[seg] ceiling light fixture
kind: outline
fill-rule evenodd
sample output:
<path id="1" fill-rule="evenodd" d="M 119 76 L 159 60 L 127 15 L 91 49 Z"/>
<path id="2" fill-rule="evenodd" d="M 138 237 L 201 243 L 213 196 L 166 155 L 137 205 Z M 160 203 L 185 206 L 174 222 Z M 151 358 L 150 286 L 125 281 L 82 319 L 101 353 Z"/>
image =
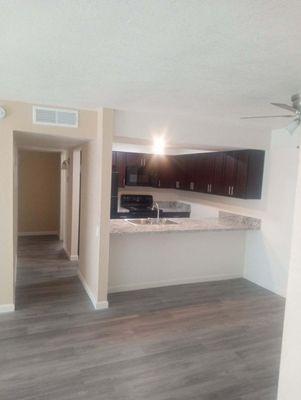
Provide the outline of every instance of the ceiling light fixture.
<path id="1" fill-rule="evenodd" d="M 160 155 L 164 155 L 165 153 L 165 148 L 166 144 L 165 141 L 164 136 L 159 136 L 154 138 L 153 150 L 154 154 Z"/>

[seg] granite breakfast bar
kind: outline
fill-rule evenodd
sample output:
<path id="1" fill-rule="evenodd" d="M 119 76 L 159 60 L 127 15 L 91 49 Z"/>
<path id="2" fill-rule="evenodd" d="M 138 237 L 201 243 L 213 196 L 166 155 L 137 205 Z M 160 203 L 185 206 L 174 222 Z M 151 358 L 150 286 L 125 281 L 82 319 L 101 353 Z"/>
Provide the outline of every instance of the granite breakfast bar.
<path id="1" fill-rule="evenodd" d="M 159 224 L 136 225 L 126 220 L 111 220 L 110 256 L 109 273 L 109 291 L 114 292 L 187 283 L 237 278 L 243 276 L 246 233 L 251 230 L 260 230 L 260 219 L 220 211 L 218 218 L 204 218 L 200 219 L 180 218 L 171 218 L 172 224 Z"/>

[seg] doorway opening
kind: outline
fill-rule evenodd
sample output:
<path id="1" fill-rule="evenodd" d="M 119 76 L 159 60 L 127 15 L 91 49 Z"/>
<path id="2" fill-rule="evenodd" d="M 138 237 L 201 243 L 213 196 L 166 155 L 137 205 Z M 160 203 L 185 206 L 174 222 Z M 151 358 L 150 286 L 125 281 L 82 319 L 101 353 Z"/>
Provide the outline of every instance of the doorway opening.
<path id="1" fill-rule="evenodd" d="M 54 147 L 55 138 L 53 138 L 53 146 L 47 148 L 47 139 L 44 146 L 37 147 L 26 145 L 19 146 L 16 140 L 16 183 L 15 188 L 16 210 L 17 256 L 15 279 L 15 300 L 16 308 L 38 307 L 45 303 L 53 300 L 65 303 L 72 296 L 78 295 L 78 290 L 83 290 L 79 282 L 78 275 L 80 222 L 80 203 L 81 148 L 80 143 L 71 142 L 72 147 L 64 148 Z"/>

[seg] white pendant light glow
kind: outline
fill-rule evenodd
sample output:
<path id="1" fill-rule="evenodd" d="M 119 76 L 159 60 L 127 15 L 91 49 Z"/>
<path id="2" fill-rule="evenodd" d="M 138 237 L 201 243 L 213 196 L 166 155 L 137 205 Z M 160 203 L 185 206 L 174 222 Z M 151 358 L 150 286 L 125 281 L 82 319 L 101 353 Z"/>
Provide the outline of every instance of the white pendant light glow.
<path id="1" fill-rule="evenodd" d="M 154 138 L 153 151 L 154 154 L 160 155 L 164 155 L 165 153 L 165 148 L 166 144 L 165 141 L 164 136 L 159 136 Z"/>

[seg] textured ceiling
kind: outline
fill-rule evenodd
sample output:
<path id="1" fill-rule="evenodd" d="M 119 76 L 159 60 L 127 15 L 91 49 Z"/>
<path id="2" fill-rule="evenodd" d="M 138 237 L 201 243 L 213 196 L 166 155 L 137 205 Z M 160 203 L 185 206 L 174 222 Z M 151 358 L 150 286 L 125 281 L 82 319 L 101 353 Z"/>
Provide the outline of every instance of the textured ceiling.
<path id="1" fill-rule="evenodd" d="M 1 9 L 0 18 L 0 98 L 46 104 L 55 104 L 74 107 L 93 108 L 102 106 L 128 110 L 175 111 L 197 115 L 236 118 L 240 115 L 249 114 L 282 112 L 269 105 L 270 101 L 288 101 L 291 95 L 301 90 L 301 0 L 210 0 L 206 1 L 196 0 L 104 0 L 53 0 L 49 1 L 37 0 L 0 0 Z"/>

